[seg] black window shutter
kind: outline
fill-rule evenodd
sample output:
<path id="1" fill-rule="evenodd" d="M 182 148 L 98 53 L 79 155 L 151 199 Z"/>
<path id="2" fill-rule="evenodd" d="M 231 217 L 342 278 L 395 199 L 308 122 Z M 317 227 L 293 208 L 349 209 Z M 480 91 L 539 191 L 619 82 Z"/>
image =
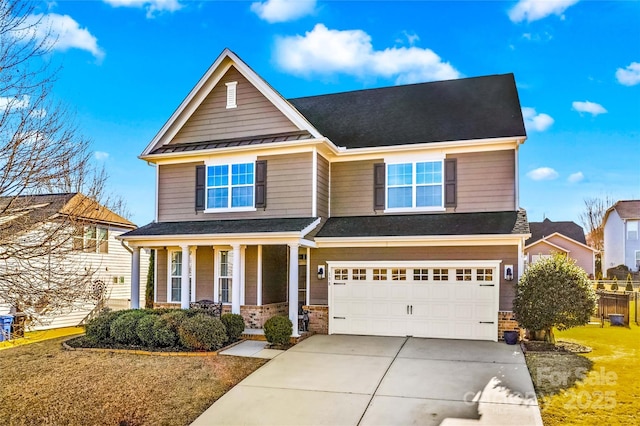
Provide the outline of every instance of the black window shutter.
<path id="1" fill-rule="evenodd" d="M 445 187 L 445 207 L 456 207 L 457 203 L 457 159 L 444 159 L 445 173 L 444 179 Z"/>
<path id="2" fill-rule="evenodd" d="M 258 160 L 255 164 L 255 208 L 261 208 L 266 209 L 266 191 L 267 165 L 267 161 L 263 160 Z"/>
<path id="3" fill-rule="evenodd" d="M 205 208 L 205 184 L 206 178 L 205 174 L 206 170 L 204 165 L 196 166 L 196 174 L 195 197 L 195 211 L 203 211 Z"/>
<path id="4" fill-rule="evenodd" d="M 385 210 L 385 189 L 386 185 L 385 178 L 385 163 L 374 163 L 374 210 Z"/>

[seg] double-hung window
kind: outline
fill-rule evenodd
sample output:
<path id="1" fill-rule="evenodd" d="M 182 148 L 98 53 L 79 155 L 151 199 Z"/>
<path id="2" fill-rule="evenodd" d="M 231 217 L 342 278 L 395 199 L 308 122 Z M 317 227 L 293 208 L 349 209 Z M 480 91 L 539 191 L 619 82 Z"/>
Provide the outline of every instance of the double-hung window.
<path id="1" fill-rule="evenodd" d="M 219 252 L 219 301 L 223 303 L 232 303 L 232 288 L 233 266 L 233 251 L 224 250 Z"/>
<path id="2" fill-rule="evenodd" d="M 387 205 L 387 209 L 405 210 L 409 209 L 426 210 L 443 208 L 443 161 L 434 161 L 387 164 Z"/>
<path id="3" fill-rule="evenodd" d="M 181 302 L 181 293 L 182 271 L 182 251 L 171 251 L 170 254 L 170 302 Z"/>
<path id="4" fill-rule="evenodd" d="M 207 166 L 206 183 L 206 209 L 214 211 L 216 210 L 237 209 L 250 209 L 254 208 L 254 162 L 247 163 L 223 164 Z"/>

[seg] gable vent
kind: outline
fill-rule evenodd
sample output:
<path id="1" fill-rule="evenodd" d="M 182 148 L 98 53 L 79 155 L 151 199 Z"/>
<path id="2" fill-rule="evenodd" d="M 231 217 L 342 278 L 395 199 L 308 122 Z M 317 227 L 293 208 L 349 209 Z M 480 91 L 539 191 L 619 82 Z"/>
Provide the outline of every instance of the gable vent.
<path id="1" fill-rule="evenodd" d="M 237 107 L 237 82 L 228 82 L 227 84 L 226 82 L 227 92 L 227 103 L 226 108 L 228 109 Z"/>

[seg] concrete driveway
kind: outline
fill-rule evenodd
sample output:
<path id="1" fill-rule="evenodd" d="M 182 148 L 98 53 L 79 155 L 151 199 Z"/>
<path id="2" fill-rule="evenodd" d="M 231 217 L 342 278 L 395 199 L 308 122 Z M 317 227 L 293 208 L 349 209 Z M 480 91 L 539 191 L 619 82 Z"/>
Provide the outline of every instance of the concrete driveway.
<path id="1" fill-rule="evenodd" d="M 330 335 L 315 335 L 276 357 L 242 381 L 205 411 L 193 424 L 198 426 L 213 425 L 511 425 L 543 425 L 531 380 L 520 347 L 494 342 L 388 337 Z"/>

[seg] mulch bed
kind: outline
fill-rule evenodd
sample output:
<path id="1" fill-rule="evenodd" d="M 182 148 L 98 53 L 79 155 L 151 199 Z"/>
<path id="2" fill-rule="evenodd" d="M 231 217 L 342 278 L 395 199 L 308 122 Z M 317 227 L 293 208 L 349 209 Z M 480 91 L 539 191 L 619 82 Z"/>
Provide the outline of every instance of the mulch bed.
<path id="1" fill-rule="evenodd" d="M 526 340 L 521 342 L 525 353 L 528 352 L 541 352 L 564 353 L 588 353 L 592 351 L 592 348 L 571 342 L 561 341 L 557 341 L 555 345 L 554 344 L 542 341 L 530 341 Z"/>

